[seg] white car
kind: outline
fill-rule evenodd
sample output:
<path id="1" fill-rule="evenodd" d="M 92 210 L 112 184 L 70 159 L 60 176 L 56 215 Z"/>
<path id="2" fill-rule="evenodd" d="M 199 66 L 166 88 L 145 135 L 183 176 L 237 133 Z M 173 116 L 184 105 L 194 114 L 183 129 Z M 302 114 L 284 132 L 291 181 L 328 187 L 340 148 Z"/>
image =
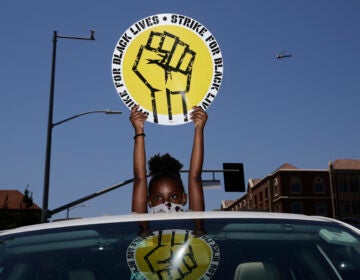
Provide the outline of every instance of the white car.
<path id="1" fill-rule="evenodd" d="M 95 279 L 254 279 L 360 279 L 360 233 L 359 229 L 333 219 L 301 215 L 257 212 L 231 212 L 213 211 L 211 212 L 192 212 L 149 214 L 135 214 L 81 219 L 55 222 L 24 227 L 0 232 L 0 279 L 18 280 L 39 279 L 69 280 L 76 279 L 90 280 Z M 195 225 L 200 219 L 204 222 L 205 232 L 200 233 L 193 230 Z M 139 233 L 139 225 L 149 225 L 148 231 Z"/>

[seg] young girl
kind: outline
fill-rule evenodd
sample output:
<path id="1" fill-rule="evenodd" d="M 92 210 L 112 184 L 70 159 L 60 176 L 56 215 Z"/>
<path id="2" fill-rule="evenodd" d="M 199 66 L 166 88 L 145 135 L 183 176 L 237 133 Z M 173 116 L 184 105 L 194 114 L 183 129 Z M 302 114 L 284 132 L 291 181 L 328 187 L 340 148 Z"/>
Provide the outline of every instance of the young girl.
<path id="1" fill-rule="evenodd" d="M 162 156 L 156 155 L 149 160 L 149 166 L 151 179 L 148 186 L 147 178 L 146 163 L 144 123 L 147 117 L 145 113 L 138 111 L 139 106 L 136 106 L 131 109 L 130 120 L 134 128 L 134 143 L 133 166 L 134 177 L 132 203 L 132 211 L 138 213 L 147 213 L 148 205 L 151 212 L 159 212 L 180 211 L 189 199 L 189 209 L 193 211 L 205 211 L 203 190 L 201 176 L 204 153 L 204 136 L 203 132 L 207 119 L 207 114 L 201 107 L 194 107 L 190 117 L 194 124 L 194 137 L 188 179 L 188 198 L 179 173 L 182 164 L 168 154 Z"/>

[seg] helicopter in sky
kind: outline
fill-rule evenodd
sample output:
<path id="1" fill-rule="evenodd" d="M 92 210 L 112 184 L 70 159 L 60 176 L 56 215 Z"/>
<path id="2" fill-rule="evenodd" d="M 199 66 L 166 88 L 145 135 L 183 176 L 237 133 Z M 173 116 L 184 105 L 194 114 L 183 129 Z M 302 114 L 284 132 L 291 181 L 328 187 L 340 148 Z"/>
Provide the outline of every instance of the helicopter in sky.
<path id="1" fill-rule="evenodd" d="M 288 54 L 284 51 L 276 55 L 276 58 L 278 59 L 289 58 L 293 56 L 290 54 Z"/>

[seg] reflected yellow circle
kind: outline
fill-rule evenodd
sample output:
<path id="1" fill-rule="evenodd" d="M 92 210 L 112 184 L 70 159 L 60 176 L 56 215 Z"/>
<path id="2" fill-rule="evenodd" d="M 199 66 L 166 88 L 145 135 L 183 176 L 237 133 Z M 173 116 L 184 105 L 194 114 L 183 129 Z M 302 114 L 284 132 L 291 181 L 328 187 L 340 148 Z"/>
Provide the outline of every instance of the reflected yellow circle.
<path id="1" fill-rule="evenodd" d="M 157 235 L 152 236 L 145 239 L 137 245 L 135 257 L 137 268 L 146 279 L 199 279 L 208 272 L 212 259 L 212 251 L 208 244 L 202 239 L 191 235 L 186 237 L 182 230 L 174 234 L 174 231 L 165 231 L 161 236 Z"/>

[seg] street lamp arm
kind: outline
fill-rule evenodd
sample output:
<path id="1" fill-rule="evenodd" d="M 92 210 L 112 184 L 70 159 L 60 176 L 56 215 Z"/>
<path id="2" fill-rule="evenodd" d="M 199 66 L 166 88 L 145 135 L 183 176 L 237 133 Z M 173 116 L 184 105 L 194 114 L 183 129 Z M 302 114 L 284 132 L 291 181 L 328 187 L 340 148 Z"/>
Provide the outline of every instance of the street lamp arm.
<path id="1" fill-rule="evenodd" d="M 47 218 L 51 218 L 52 216 L 53 215 L 72 207 L 79 204 L 84 202 L 101 195 L 133 182 L 135 178 L 131 178 L 122 182 L 106 188 L 102 190 L 96 192 L 71 202 L 52 210 L 48 210 L 47 214 Z"/>
<path id="2" fill-rule="evenodd" d="M 122 112 L 120 111 L 114 111 L 107 109 L 109 110 L 99 110 L 89 111 L 77 114 L 70 117 L 57 122 L 52 124 L 53 128 L 54 127 L 61 124 L 69 121 L 76 118 L 80 117 L 84 115 L 96 113 L 113 114 L 122 114 Z"/>
<path id="3" fill-rule="evenodd" d="M 94 34 L 95 32 L 95 30 L 90 30 L 90 36 L 89 38 L 85 37 L 69 36 L 65 36 L 57 35 L 57 34 L 56 32 L 56 37 L 59 38 L 66 39 L 70 39 L 85 40 L 95 40 Z"/>
<path id="4" fill-rule="evenodd" d="M 216 173 L 233 172 L 239 172 L 242 170 L 238 169 L 211 169 L 207 170 L 202 170 L 202 173 Z M 189 170 L 181 170 L 178 172 L 183 173 L 188 173 L 191 171 Z"/>

